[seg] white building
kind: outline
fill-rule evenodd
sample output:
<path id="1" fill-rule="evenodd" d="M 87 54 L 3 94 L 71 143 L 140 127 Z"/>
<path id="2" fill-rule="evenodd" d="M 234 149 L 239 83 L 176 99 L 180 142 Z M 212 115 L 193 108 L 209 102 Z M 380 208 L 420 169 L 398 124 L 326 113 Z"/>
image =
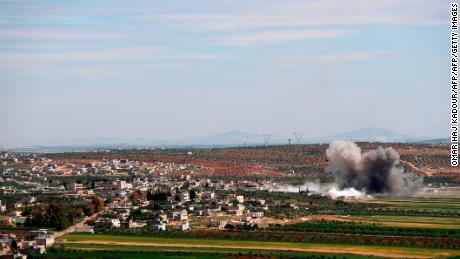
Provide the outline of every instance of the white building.
<path id="1" fill-rule="evenodd" d="M 255 212 L 251 212 L 251 217 L 254 218 L 260 218 L 264 217 L 264 212 L 262 211 L 259 211 Z"/>
<path id="2" fill-rule="evenodd" d="M 179 194 L 179 197 L 180 201 L 186 201 L 184 202 L 190 201 L 190 196 L 188 192 L 183 192 Z"/>
<path id="3" fill-rule="evenodd" d="M 54 237 L 48 234 L 48 231 L 45 229 L 41 229 L 39 230 L 35 230 L 30 232 L 36 242 L 37 245 L 42 245 L 46 247 L 51 246 L 54 244 Z"/>
<path id="4" fill-rule="evenodd" d="M 223 228 L 227 225 L 227 221 L 223 220 L 210 220 L 208 224 L 209 227 L 222 229 Z"/>
<path id="5" fill-rule="evenodd" d="M 208 191 L 204 192 L 204 197 L 207 199 L 214 199 L 215 197 L 215 193 L 211 191 Z"/>
<path id="6" fill-rule="evenodd" d="M 75 232 L 80 233 L 90 233 L 94 234 L 94 227 L 92 226 L 76 226 L 75 228 Z"/>
<path id="7" fill-rule="evenodd" d="M 116 189 L 121 190 L 125 190 L 127 188 L 127 184 L 126 181 L 116 180 L 118 181 L 114 182 L 114 184 L 116 188 Z"/>
<path id="8" fill-rule="evenodd" d="M 158 220 L 148 220 L 147 222 L 147 226 L 151 229 L 155 231 L 165 231 L 166 229 L 166 223 L 164 221 Z"/>
<path id="9" fill-rule="evenodd" d="M 0 199 L 0 212 L 5 212 L 7 208 L 6 209 L 6 204 L 2 201 Z"/>
<path id="10" fill-rule="evenodd" d="M 183 221 L 185 222 L 181 222 L 181 223 L 176 225 L 176 230 L 185 231 L 190 229 L 189 224 L 189 222 L 187 221 Z"/>
<path id="11" fill-rule="evenodd" d="M 237 206 L 231 206 L 227 208 L 227 214 L 232 215 L 240 216 L 243 215 L 244 207 L 245 206 L 239 205 Z"/>
<path id="12" fill-rule="evenodd" d="M 173 211 L 172 218 L 174 220 L 181 221 L 188 220 L 188 215 L 186 210 L 181 210 L 177 211 Z"/>

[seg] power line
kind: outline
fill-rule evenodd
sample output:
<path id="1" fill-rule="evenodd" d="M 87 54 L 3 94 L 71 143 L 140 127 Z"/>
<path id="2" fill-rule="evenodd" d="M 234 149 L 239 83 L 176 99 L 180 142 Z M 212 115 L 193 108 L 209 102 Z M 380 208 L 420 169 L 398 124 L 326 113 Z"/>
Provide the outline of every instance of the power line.
<path id="1" fill-rule="evenodd" d="M 300 144 L 301 141 L 303 136 L 303 132 L 299 131 L 300 132 L 293 132 L 293 137 L 295 141 L 296 144 Z"/>
<path id="2" fill-rule="evenodd" d="M 266 147 L 269 143 L 271 139 L 272 135 L 270 134 L 263 134 L 262 136 L 263 138 L 264 144 Z"/>

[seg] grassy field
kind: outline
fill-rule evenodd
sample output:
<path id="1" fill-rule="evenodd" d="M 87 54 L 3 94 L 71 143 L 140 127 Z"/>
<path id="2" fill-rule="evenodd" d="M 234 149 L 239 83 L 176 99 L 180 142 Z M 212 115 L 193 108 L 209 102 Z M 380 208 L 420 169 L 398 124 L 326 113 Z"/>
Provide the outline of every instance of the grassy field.
<path id="1" fill-rule="evenodd" d="M 148 259 L 152 258 L 161 259 L 173 259 L 177 258 L 184 259 L 204 259 L 225 258 L 224 255 L 204 253 L 178 252 L 172 252 L 160 251 L 156 252 L 152 251 L 151 252 L 141 251 L 128 251 L 106 250 L 108 249 L 101 250 L 95 249 L 97 250 L 90 250 L 85 251 L 79 250 L 75 250 L 55 251 L 49 252 L 43 255 L 35 255 L 27 257 L 29 258 L 38 258 L 42 259 L 47 258 L 66 258 L 79 259 L 84 258 L 101 259 L 105 259 L 109 258 L 114 259 Z"/>
<path id="2" fill-rule="evenodd" d="M 173 247 L 178 248 L 198 248 L 207 250 L 212 249 L 247 249 L 252 250 L 283 251 L 310 252 L 328 253 L 366 255 L 400 258 L 427 258 L 460 255 L 460 250 L 446 249 L 420 248 L 385 246 L 350 245 L 336 244 L 315 244 L 299 243 L 277 242 L 251 241 L 231 240 L 196 239 L 190 238 L 147 237 L 141 236 L 103 235 L 79 234 L 70 234 L 63 237 L 59 242 L 64 244 L 83 245 L 91 244 L 96 245 L 138 246 L 147 247 L 161 247 L 169 249 Z"/>
<path id="3" fill-rule="evenodd" d="M 431 228 L 446 229 L 460 229 L 460 218 L 452 217 L 437 217 L 415 216 L 407 216 L 385 215 L 361 216 L 351 216 L 347 217 L 339 216 L 332 216 L 328 215 L 323 217 L 320 216 L 316 218 L 323 218 L 327 220 L 349 221 L 358 222 L 368 223 L 370 224 L 374 223 L 386 226 L 401 227 Z"/>
<path id="4" fill-rule="evenodd" d="M 6 169 L 10 169 L 23 170 L 27 170 L 31 168 L 31 164 L 28 164 L 19 163 L 15 164 L 10 164 L 4 165 L 0 165 L 0 170 Z"/>
<path id="5" fill-rule="evenodd" d="M 262 256 L 272 258 L 337 258 L 337 254 L 331 253 L 315 253 L 288 251 L 274 251 L 262 250 L 240 249 L 218 248 L 210 248 L 180 247 L 167 247 L 131 246 L 109 245 L 75 244 L 66 244 L 62 249 L 60 247 L 47 253 L 48 256 L 58 258 L 71 256 L 77 258 L 98 258 L 94 255 L 102 254 L 104 258 L 193 258 L 227 258 L 232 255 L 236 256 L 240 255 L 249 256 Z M 368 258 L 375 259 L 386 258 L 384 257 L 364 256 L 360 255 L 344 254 L 339 258 L 356 259 L 363 259 Z"/>
<path id="6" fill-rule="evenodd" d="M 416 209 L 423 210 L 439 210 L 456 211 L 460 211 L 460 198 L 436 197 L 380 197 L 364 202 L 371 204 L 383 204 L 388 205 L 395 208 Z"/>
<path id="7" fill-rule="evenodd" d="M 450 187 L 446 189 L 442 189 L 435 191 L 437 192 L 424 192 L 417 195 L 417 196 L 421 197 L 436 198 L 460 198 L 460 187 Z"/>

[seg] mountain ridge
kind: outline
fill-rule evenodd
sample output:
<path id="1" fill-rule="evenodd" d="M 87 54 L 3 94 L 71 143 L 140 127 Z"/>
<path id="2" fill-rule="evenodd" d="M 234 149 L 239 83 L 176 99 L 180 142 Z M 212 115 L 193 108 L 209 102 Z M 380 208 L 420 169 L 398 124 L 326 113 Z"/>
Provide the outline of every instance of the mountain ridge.
<path id="1" fill-rule="evenodd" d="M 16 145 L 12 148 L 22 147 L 24 148 L 41 147 L 106 147 L 110 148 L 119 147 L 164 147 L 197 146 L 209 147 L 218 146 L 244 146 L 273 145 L 288 144 L 290 138 L 292 144 L 297 144 L 296 140 L 291 136 L 286 136 L 270 134 L 262 134 L 239 130 L 231 130 L 215 134 L 189 138 L 166 140 L 160 140 L 152 138 L 134 138 L 130 139 L 118 138 L 80 138 L 52 140 L 47 143 L 49 144 L 44 143 Z M 334 140 L 346 140 L 360 142 L 384 142 L 388 143 L 397 142 L 426 142 L 431 143 L 431 141 L 441 142 L 445 142 L 444 138 L 434 137 L 417 137 L 400 134 L 390 130 L 381 128 L 369 127 L 353 130 L 340 132 L 335 134 L 323 137 L 304 137 L 300 140 L 300 144 L 328 143 Z M 9 145 L 2 145 L 4 147 Z"/>

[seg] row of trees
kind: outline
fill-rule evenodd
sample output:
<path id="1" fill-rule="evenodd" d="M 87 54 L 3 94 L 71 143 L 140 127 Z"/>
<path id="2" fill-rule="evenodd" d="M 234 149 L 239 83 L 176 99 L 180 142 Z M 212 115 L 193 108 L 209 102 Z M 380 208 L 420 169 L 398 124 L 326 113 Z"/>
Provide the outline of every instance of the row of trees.
<path id="1" fill-rule="evenodd" d="M 35 207 L 32 209 L 28 209 L 24 211 L 23 216 L 28 216 L 25 222 L 25 226 L 32 227 L 40 227 L 53 228 L 57 230 L 65 229 L 73 224 L 84 216 L 89 216 L 104 209 L 104 202 L 100 198 L 93 196 L 83 205 L 74 206 L 70 203 L 62 202 L 53 202 Z"/>

